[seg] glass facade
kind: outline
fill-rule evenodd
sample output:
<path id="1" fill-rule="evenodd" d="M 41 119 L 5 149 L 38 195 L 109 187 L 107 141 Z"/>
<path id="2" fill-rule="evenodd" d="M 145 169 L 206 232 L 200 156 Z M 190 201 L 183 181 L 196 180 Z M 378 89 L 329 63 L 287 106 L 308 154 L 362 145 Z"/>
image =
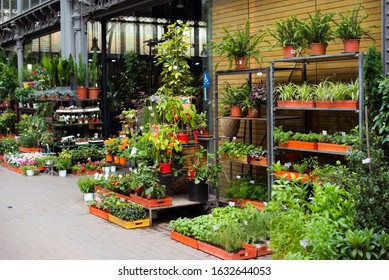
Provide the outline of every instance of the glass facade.
<path id="1" fill-rule="evenodd" d="M 6 22 L 7 21 L 18 14 L 18 0 L 0 0 L 0 23 Z M 42 3 L 47 2 L 49 1 L 47 0 L 22 0 L 20 1 L 22 8 L 21 6 L 21 11 L 24 12 Z"/>

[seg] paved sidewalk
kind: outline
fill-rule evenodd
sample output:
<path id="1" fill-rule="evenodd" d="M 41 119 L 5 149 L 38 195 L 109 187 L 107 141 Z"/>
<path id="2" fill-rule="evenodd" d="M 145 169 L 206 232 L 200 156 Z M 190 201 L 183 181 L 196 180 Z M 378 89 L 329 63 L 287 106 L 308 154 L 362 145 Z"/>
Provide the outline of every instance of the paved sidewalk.
<path id="1" fill-rule="evenodd" d="M 86 260 L 112 260 L 135 259 L 144 260 L 148 259 L 159 260 L 191 260 L 218 259 L 214 257 L 170 239 L 168 221 L 172 214 L 160 214 L 160 218 L 154 220 L 152 227 L 133 230 L 127 230 L 89 214 L 77 185 L 78 176 L 70 175 L 63 179 L 56 176 L 42 175 L 31 177 L 24 176 L 9 170 L 0 165 L 0 259 L 7 260 Z M 189 212 L 191 208 L 185 208 Z"/>

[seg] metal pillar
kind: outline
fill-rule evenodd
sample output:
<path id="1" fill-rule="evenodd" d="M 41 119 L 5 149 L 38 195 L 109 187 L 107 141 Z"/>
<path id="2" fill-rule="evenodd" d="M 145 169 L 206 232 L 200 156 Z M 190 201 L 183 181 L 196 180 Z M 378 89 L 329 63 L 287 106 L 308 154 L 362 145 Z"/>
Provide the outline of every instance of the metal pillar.
<path id="1" fill-rule="evenodd" d="M 109 118 L 108 102 L 107 93 L 107 45 L 106 39 L 107 31 L 107 26 L 106 19 L 102 19 L 101 22 L 101 31 L 102 37 L 101 35 L 102 41 L 101 47 L 102 61 L 102 72 L 101 85 L 103 108 L 104 132 L 103 130 L 104 139 L 108 139 L 109 129 L 110 131 Z"/>
<path id="2" fill-rule="evenodd" d="M 61 39 L 61 56 L 67 58 L 70 54 L 74 55 L 75 51 L 74 46 L 74 38 L 73 33 L 74 35 L 73 22 L 73 8 L 72 1 L 70 0 L 65 0 L 61 1 L 60 0 L 61 21 L 60 19 Z"/>

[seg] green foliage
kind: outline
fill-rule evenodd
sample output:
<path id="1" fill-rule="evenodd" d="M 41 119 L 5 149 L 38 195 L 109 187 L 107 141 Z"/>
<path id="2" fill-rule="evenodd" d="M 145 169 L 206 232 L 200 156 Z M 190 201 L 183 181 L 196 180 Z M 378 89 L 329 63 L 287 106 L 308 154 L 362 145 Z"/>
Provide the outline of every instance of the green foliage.
<path id="1" fill-rule="evenodd" d="M 97 185 L 97 181 L 94 177 L 90 176 L 83 176 L 79 178 L 77 182 L 79 188 L 82 193 L 93 193 L 94 191 L 94 186 Z"/>
<path id="2" fill-rule="evenodd" d="M 274 29 L 268 30 L 271 36 L 273 36 L 281 47 L 288 46 L 292 46 L 295 48 L 300 48 L 305 47 L 306 43 L 305 39 L 302 34 L 302 28 L 303 22 L 295 16 L 289 16 L 288 18 L 282 19 L 276 21 Z"/>
<path id="3" fill-rule="evenodd" d="M 56 166 L 57 170 L 69 170 L 71 167 L 72 162 L 71 159 L 67 158 L 58 158 L 55 163 L 55 168 Z"/>
<path id="4" fill-rule="evenodd" d="M 291 100 L 295 99 L 296 95 L 296 86 L 294 83 L 290 82 L 286 84 L 280 84 L 276 87 L 275 91 L 278 99 L 285 101 L 286 100 Z"/>
<path id="5" fill-rule="evenodd" d="M 141 205 L 129 202 L 125 202 L 120 200 L 113 205 L 109 208 L 109 212 L 114 216 L 122 220 L 127 221 L 134 221 L 147 218 L 147 214 L 146 211 Z"/>
<path id="6" fill-rule="evenodd" d="M 157 91 L 157 94 L 173 95 L 178 96 L 182 95 L 187 96 L 194 93 L 194 88 L 190 86 L 193 79 L 191 75 L 190 67 L 187 62 L 187 53 L 190 47 L 188 32 L 188 26 L 184 24 L 180 25 L 175 23 L 168 26 L 168 30 L 162 37 L 167 40 L 157 45 L 158 53 L 156 56 L 157 60 L 157 66 L 162 65 L 161 79 L 162 85 Z"/>
<path id="7" fill-rule="evenodd" d="M 373 124 L 372 129 L 377 130 L 378 134 L 382 136 L 382 142 L 385 143 L 389 143 L 389 77 L 386 77 L 379 83 L 377 95 L 381 96 L 379 110 L 376 114 L 373 119 Z"/>
<path id="8" fill-rule="evenodd" d="M 0 114 L 0 132 L 6 134 L 7 134 L 11 133 L 15 131 L 15 125 L 17 121 L 18 117 L 16 113 L 14 111 L 8 110 Z"/>
<path id="9" fill-rule="evenodd" d="M 140 164 L 136 170 L 132 170 L 131 174 L 128 178 L 128 184 L 132 190 L 137 193 L 137 195 L 144 197 L 157 199 L 166 197 L 166 186 L 160 183 L 156 166 L 148 166 L 144 164 Z"/>
<path id="10" fill-rule="evenodd" d="M 250 177 L 242 178 L 240 175 L 231 185 L 230 187 L 226 189 L 226 195 L 231 198 L 235 198 L 250 199 L 258 201 L 266 201 L 268 196 L 267 191 L 267 186 L 263 182 L 254 180 Z"/>
<path id="11" fill-rule="evenodd" d="M 35 114 L 31 116 L 26 115 L 22 115 L 21 121 L 16 125 L 19 132 L 21 145 L 27 147 L 37 147 L 39 140 L 43 134 L 47 129 L 47 125 L 43 117 L 38 114 Z"/>
<path id="12" fill-rule="evenodd" d="M 236 142 L 232 141 L 233 142 L 224 142 L 219 148 L 219 152 L 226 155 L 230 158 L 235 157 L 239 158 L 244 156 L 248 156 L 250 152 L 255 146 L 251 144 L 248 144 L 240 142 Z"/>
<path id="13" fill-rule="evenodd" d="M 52 88 L 59 84 L 58 79 L 57 81 L 58 75 L 58 70 L 59 58 L 58 56 L 54 56 L 51 58 L 50 58 L 46 55 L 45 54 L 41 61 L 41 65 L 45 68 L 47 75 L 47 79 L 49 83 L 49 87 Z"/>
<path id="14" fill-rule="evenodd" d="M 57 68 L 58 82 L 57 86 L 67 86 L 69 85 L 71 76 L 73 76 L 74 66 L 74 61 L 72 55 L 70 54 L 68 59 L 61 57 L 58 61 Z"/>
<path id="15" fill-rule="evenodd" d="M 273 136 L 275 144 L 276 143 L 281 142 L 282 144 L 286 144 L 291 137 L 292 137 L 293 133 L 292 131 L 284 131 L 282 126 L 278 126 L 280 127 L 275 127 L 273 131 Z"/>
<path id="16" fill-rule="evenodd" d="M 236 30 L 234 32 L 230 32 L 226 27 L 223 27 L 224 36 L 222 37 L 221 41 L 213 44 L 214 53 L 230 61 L 229 62 L 230 69 L 235 58 L 242 57 L 247 58 L 251 57 L 255 59 L 256 62 L 261 63 L 263 60 L 261 53 L 260 44 L 267 41 L 264 40 L 267 34 L 266 32 L 256 31 L 250 34 L 250 21 L 251 20 L 247 19 L 244 26 L 236 26 Z M 215 65 L 216 69 L 220 62 Z"/>
<path id="17" fill-rule="evenodd" d="M 13 138 L 9 138 L 5 137 L 0 139 L 0 154 L 12 154 L 17 152 L 18 150 L 19 142 Z"/>
<path id="18" fill-rule="evenodd" d="M 320 10 L 317 10 L 314 15 L 309 14 L 308 18 L 305 22 L 302 28 L 302 32 L 305 38 L 308 42 L 308 44 L 315 43 L 322 43 L 326 44 L 333 39 L 332 20 L 335 13 L 331 12 L 326 14 L 322 14 Z"/>
<path id="19" fill-rule="evenodd" d="M 337 25 L 335 32 L 336 37 L 340 38 L 344 40 L 353 39 L 361 39 L 365 37 L 375 40 L 370 36 L 371 32 L 369 28 L 364 28 L 361 26 L 370 15 L 366 14 L 359 16 L 359 11 L 364 8 L 360 4 L 359 6 L 350 11 L 346 11 L 346 12 L 342 14 L 337 13 L 339 21 L 334 23 Z M 376 27 L 378 26 L 372 26 L 370 28 Z"/>
<path id="20" fill-rule="evenodd" d="M 223 106 L 227 106 L 229 107 L 233 105 L 237 105 L 240 106 L 249 96 L 251 92 L 251 89 L 247 81 L 238 87 L 233 87 L 227 82 L 225 82 L 225 84 L 223 88 L 224 90 L 220 105 Z"/>
<path id="21" fill-rule="evenodd" d="M 78 63 L 74 62 L 73 64 L 73 68 L 74 76 L 76 80 L 77 86 L 81 87 L 85 87 L 86 85 L 86 63 L 83 62 L 82 57 L 82 53 L 79 53 L 78 58 Z"/>
<path id="22" fill-rule="evenodd" d="M 17 76 L 13 68 L 10 67 L 3 63 L 0 63 L 0 100 L 13 100 L 15 97 L 15 91 L 18 86 L 18 83 Z"/>
<path id="23" fill-rule="evenodd" d="M 363 70 L 364 72 L 364 90 L 366 98 L 365 102 L 368 108 L 369 118 L 369 123 L 373 123 L 373 119 L 378 115 L 381 107 L 381 100 L 383 99 L 382 92 L 384 91 L 379 92 L 379 86 L 383 77 L 383 67 L 381 53 L 377 49 L 376 45 L 371 45 L 368 49 L 367 53 L 365 57 L 365 61 Z"/>
<path id="24" fill-rule="evenodd" d="M 354 218 L 357 228 L 361 229 L 368 228 L 373 228 L 378 231 L 384 230 L 389 233 L 389 191 L 388 187 L 389 175 L 389 171 L 386 160 L 383 153 L 380 137 L 372 137 L 370 145 L 370 164 L 363 164 L 361 160 L 368 158 L 366 143 L 359 143 L 346 158 L 350 173 L 348 180 L 348 185 L 351 191 L 355 207 Z"/>
<path id="25" fill-rule="evenodd" d="M 89 63 L 88 70 L 89 86 L 92 87 L 98 87 L 98 83 L 100 82 L 101 74 L 101 69 L 98 60 L 98 55 L 96 51 L 94 51 L 92 55 L 92 61 Z"/>

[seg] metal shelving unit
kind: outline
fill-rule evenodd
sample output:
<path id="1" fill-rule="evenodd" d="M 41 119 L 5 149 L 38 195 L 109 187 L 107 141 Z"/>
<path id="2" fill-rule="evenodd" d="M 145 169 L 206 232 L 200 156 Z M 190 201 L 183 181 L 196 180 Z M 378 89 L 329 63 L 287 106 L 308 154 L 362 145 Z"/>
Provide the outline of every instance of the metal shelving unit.
<path id="1" fill-rule="evenodd" d="M 294 151 L 319 153 L 337 155 L 345 155 L 345 153 L 331 152 L 325 152 L 314 150 L 290 149 L 274 146 L 273 130 L 275 126 L 276 114 L 277 110 L 297 110 L 303 112 L 303 122 L 305 128 L 306 115 L 308 111 L 334 111 L 355 112 L 358 116 L 359 133 L 361 138 L 363 138 L 364 106 L 364 92 L 363 67 L 364 53 L 340 53 L 342 54 L 337 54 L 314 56 L 290 58 L 276 59 L 270 63 L 270 87 L 268 109 L 268 120 L 268 163 L 270 167 L 274 162 L 274 151 L 278 149 Z M 275 72 L 279 69 L 274 66 L 282 63 L 287 64 L 301 64 L 302 76 L 302 81 L 307 81 L 307 67 L 311 64 L 315 65 L 319 63 L 327 63 L 343 61 L 353 61 L 358 60 L 358 66 L 359 96 L 358 110 L 350 109 L 316 108 L 281 108 L 275 107 L 274 101 L 275 79 Z M 269 174 L 269 179 L 270 187 L 272 184 L 274 179 L 272 174 Z M 271 197 L 271 188 L 269 190 L 269 194 Z"/>

